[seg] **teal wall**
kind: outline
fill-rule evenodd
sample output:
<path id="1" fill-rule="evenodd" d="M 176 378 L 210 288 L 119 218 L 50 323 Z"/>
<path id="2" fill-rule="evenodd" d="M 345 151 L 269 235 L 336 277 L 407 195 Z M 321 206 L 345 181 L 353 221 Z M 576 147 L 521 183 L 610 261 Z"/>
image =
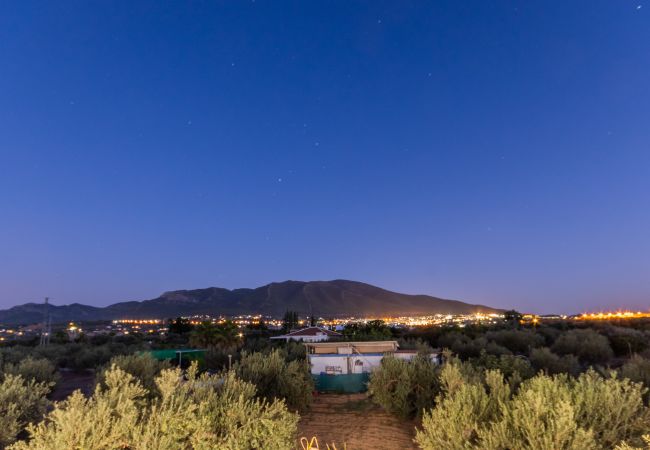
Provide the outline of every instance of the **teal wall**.
<path id="1" fill-rule="evenodd" d="M 149 352 L 154 359 L 161 360 L 171 360 L 174 362 L 178 362 L 179 358 L 178 351 L 180 350 L 174 349 L 165 349 L 161 350 L 153 350 Z M 198 361 L 200 366 L 204 363 L 205 354 L 205 350 L 195 350 L 188 352 L 184 352 L 182 355 L 182 361 L 184 364 L 188 364 L 193 361 Z"/>
<path id="2" fill-rule="evenodd" d="M 369 373 L 364 373 L 360 374 L 350 374 L 328 375 L 329 374 L 312 375 L 316 385 L 316 390 L 320 392 L 354 393 L 365 392 L 367 389 L 367 384 L 369 380 Z"/>

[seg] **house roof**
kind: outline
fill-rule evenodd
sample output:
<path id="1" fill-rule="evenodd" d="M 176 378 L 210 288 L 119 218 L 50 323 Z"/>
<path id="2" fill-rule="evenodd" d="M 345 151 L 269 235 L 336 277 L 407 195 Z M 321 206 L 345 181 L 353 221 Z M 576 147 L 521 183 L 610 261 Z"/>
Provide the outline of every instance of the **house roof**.
<path id="1" fill-rule="evenodd" d="M 343 334 L 336 332 L 318 327 L 309 327 L 293 331 L 285 335 L 279 336 L 274 337 L 277 338 L 282 338 L 304 336 L 317 336 L 325 334 L 325 335 L 335 337 L 341 337 Z"/>
<path id="2" fill-rule="evenodd" d="M 287 336 L 314 336 L 322 334 L 325 334 L 329 336 L 342 336 L 342 334 L 337 332 L 326 329 L 319 327 L 308 327 L 302 329 L 293 331 L 287 334 Z"/>
<path id="3" fill-rule="evenodd" d="M 379 347 L 392 346 L 396 349 L 399 348 L 398 342 L 393 340 L 386 341 L 367 341 L 333 342 L 327 342 L 307 343 L 303 345 L 315 348 L 336 348 L 348 346 L 349 347 Z"/>

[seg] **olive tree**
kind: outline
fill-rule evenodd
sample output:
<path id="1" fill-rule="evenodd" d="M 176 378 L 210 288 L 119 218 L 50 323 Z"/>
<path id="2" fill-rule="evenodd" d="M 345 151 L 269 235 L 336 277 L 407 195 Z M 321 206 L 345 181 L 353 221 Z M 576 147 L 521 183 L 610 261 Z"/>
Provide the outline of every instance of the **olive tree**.
<path id="1" fill-rule="evenodd" d="M 279 399 L 284 399 L 289 407 L 296 409 L 303 409 L 311 403 L 314 382 L 305 361 L 295 360 L 287 362 L 285 358 L 285 353 L 277 348 L 268 353 L 257 352 L 253 353 L 243 353 L 241 359 L 233 368 L 239 378 L 252 383 L 256 386 L 258 395 L 268 400 Z"/>
<path id="2" fill-rule="evenodd" d="M 402 360 L 389 355 L 382 359 L 381 366 L 374 371 L 371 375 L 368 388 L 374 402 L 389 412 L 403 418 L 410 418 L 418 416 L 427 408 L 433 406 L 435 398 L 439 391 L 439 379 L 437 373 L 437 367 L 428 355 L 422 354 L 409 361 Z"/>
<path id="3" fill-rule="evenodd" d="M 434 408 L 424 414 L 422 428 L 417 431 L 416 442 L 424 449 L 440 449 L 445 450 L 474 448 L 489 449 L 568 450 L 609 449 L 624 441 L 637 442 L 650 424 L 648 408 L 643 405 L 644 386 L 626 379 L 621 380 L 614 374 L 604 377 L 591 370 L 575 378 L 564 375 L 551 376 L 543 373 L 523 382 L 517 390 L 513 390 L 499 371 L 486 370 L 482 382 L 467 379 L 456 364 L 446 364 L 441 373 L 442 390 Z"/>
<path id="4" fill-rule="evenodd" d="M 284 449 L 292 447 L 298 417 L 288 411 L 282 400 L 269 402 L 255 398 L 255 386 L 238 379 L 231 373 L 221 376 L 205 374 L 199 376 L 195 365 L 185 374 L 179 369 L 165 369 L 156 379 L 158 395 L 152 397 L 137 378 L 114 365 L 105 375 L 105 383 L 97 385 L 92 396 L 86 399 L 78 390 L 63 402 L 57 404 L 40 424 L 28 426 L 29 439 L 13 444 L 12 450 L 42 450 L 72 448 L 103 450 L 126 448 L 131 450 L 172 449 L 208 449 L 217 448 L 226 450 L 245 449 Z"/>
<path id="5" fill-rule="evenodd" d="M 97 383 L 105 385 L 105 375 L 107 370 L 110 370 L 110 367 L 118 367 L 133 376 L 153 395 L 156 391 L 156 378 L 162 370 L 171 368 L 171 363 L 168 361 L 159 361 L 155 359 L 148 353 L 140 353 L 142 354 L 122 355 L 114 356 L 111 360 L 109 366 L 97 374 Z"/>
<path id="6" fill-rule="evenodd" d="M 50 384 L 38 382 L 34 379 L 26 380 L 21 375 L 5 374 L 0 383 L 0 448 L 4 448 L 14 442 L 28 424 L 36 422 L 42 419 L 49 403 L 45 397 L 50 391 Z"/>
<path id="7" fill-rule="evenodd" d="M 24 380 L 35 380 L 36 382 L 49 384 L 50 387 L 54 386 L 60 377 L 54 364 L 48 360 L 43 358 L 34 358 L 29 356 L 16 363 L 6 363 L 2 369 L 5 374 L 21 375 Z"/>

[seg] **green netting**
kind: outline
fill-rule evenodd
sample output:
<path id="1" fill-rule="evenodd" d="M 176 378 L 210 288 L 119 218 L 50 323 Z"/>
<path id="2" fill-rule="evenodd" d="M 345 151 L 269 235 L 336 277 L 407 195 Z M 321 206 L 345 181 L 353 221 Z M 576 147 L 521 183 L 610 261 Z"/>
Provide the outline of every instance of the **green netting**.
<path id="1" fill-rule="evenodd" d="M 364 392 L 367 390 L 367 384 L 369 380 L 369 373 L 363 373 L 361 374 L 349 374 L 329 375 L 327 374 L 313 375 L 316 386 L 316 390 L 320 392 L 355 393 Z"/>
<path id="2" fill-rule="evenodd" d="M 154 359 L 161 360 L 174 359 L 177 357 L 176 352 L 178 350 L 172 349 L 166 349 L 164 350 L 157 350 L 151 351 L 149 352 Z"/>
<path id="3" fill-rule="evenodd" d="M 205 355 L 205 350 L 190 350 L 168 349 L 164 349 L 162 350 L 154 350 L 149 352 L 154 359 L 161 360 L 172 360 L 178 362 L 179 360 L 179 352 L 182 363 L 186 362 L 197 361 L 203 364 Z"/>

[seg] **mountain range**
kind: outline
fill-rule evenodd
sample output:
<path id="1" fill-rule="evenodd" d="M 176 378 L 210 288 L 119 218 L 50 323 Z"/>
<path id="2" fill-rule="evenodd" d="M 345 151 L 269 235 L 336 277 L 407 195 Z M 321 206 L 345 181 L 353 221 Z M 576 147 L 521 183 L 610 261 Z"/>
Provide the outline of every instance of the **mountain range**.
<path id="1" fill-rule="evenodd" d="M 494 308 L 424 295 L 412 295 L 397 293 L 364 283 L 346 280 L 327 281 L 288 281 L 272 283 L 256 288 L 227 289 L 215 287 L 200 289 L 171 291 L 151 300 L 121 302 L 105 307 L 95 307 L 77 303 L 59 306 L 48 304 L 49 312 L 52 323 L 75 321 L 110 320 L 125 318 L 143 319 L 166 318 L 195 315 L 227 316 L 258 314 L 280 317 L 288 310 L 295 311 L 304 316 L 313 314 L 322 317 L 368 317 L 449 314 L 493 313 L 501 311 Z M 0 324 L 31 324 L 43 321 L 44 304 L 29 303 L 0 311 Z"/>

